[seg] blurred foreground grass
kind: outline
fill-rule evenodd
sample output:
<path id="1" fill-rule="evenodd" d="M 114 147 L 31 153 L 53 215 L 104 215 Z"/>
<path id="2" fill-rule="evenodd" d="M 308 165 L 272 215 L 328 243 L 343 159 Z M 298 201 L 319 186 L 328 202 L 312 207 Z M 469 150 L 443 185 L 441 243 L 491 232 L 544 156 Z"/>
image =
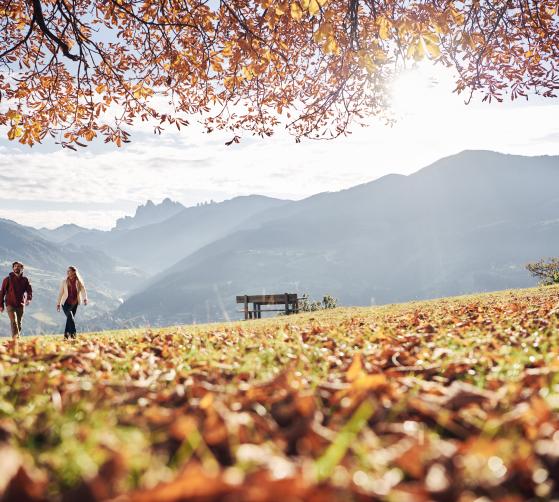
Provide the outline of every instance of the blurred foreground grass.
<path id="1" fill-rule="evenodd" d="M 546 287 L 368 308 L 345 308 L 255 321 L 81 334 L 76 341 L 66 342 L 59 336 L 27 337 L 16 346 L 6 341 L 0 348 L 0 490 L 5 500 L 328 500 L 494 500 L 544 499 L 559 496 L 559 287 Z"/>

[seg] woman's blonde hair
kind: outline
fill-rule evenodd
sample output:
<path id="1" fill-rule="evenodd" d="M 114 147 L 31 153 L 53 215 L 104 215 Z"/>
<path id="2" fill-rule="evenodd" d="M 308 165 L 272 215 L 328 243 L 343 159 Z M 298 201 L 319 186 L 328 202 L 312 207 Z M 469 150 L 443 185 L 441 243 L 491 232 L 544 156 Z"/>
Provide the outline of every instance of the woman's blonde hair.
<path id="1" fill-rule="evenodd" d="M 84 283 L 82 278 L 76 266 L 69 266 L 68 269 L 73 271 L 76 275 L 77 282 L 81 289 L 84 287 Z"/>

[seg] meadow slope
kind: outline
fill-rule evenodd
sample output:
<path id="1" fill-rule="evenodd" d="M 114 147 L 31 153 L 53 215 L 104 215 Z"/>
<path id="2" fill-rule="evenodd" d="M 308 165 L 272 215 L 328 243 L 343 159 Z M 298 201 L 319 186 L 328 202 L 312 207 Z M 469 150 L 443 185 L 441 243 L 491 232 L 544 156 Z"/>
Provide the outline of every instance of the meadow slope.
<path id="1" fill-rule="evenodd" d="M 256 321 L 81 335 L 74 343 L 55 336 L 26 338 L 16 346 L 6 340 L 0 346 L 0 500 L 129 501 L 320 501 L 331 500 L 448 501 L 553 499 L 559 495 L 559 287 L 548 287 L 369 308 L 348 308 Z"/>

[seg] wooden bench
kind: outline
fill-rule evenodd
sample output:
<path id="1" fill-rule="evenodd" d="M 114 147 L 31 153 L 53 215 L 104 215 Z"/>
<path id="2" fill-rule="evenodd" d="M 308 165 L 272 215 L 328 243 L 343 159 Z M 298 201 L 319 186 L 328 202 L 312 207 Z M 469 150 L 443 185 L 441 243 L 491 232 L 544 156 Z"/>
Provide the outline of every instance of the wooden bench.
<path id="1" fill-rule="evenodd" d="M 262 312 L 283 312 L 287 315 L 299 312 L 299 299 L 296 294 L 285 293 L 283 294 L 261 295 L 248 295 L 236 296 L 236 304 L 244 304 L 244 310 L 240 311 L 244 313 L 245 320 L 252 319 L 260 319 Z M 264 305 L 283 305 L 283 308 L 279 309 L 269 309 L 263 310 L 260 308 Z M 252 303 L 252 309 L 248 305 Z"/>

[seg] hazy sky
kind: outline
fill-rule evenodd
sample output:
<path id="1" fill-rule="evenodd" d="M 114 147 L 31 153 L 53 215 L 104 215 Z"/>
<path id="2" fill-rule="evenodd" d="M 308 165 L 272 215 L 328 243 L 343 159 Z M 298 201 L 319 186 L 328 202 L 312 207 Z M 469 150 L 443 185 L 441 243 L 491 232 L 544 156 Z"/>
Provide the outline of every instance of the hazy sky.
<path id="1" fill-rule="evenodd" d="M 133 213 L 137 205 L 151 199 L 157 202 L 168 196 L 187 205 L 211 199 L 218 201 L 238 195 L 259 194 L 294 199 L 299 199 L 318 192 L 338 190 L 372 180 L 388 173 L 411 173 L 442 157 L 467 149 L 484 149 L 524 155 L 559 155 L 559 99 L 532 99 L 528 102 L 482 103 L 464 104 L 464 97 L 452 94 L 451 75 L 443 70 L 425 67 L 405 73 L 393 86 L 394 113 L 399 121 L 391 127 L 372 119 L 368 128 L 354 127 L 352 136 L 329 141 L 304 141 L 297 145 L 292 137 L 281 132 L 270 138 L 262 139 L 244 136 L 240 144 L 228 147 L 223 144 L 232 134 L 213 133 L 206 136 L 195 128 L 167 132 L 157 137 L 146 130 L 133 131 L 132 143 L 124 148 L 90 148 L 77 152 L 57 150 L 51 146 L 28 147 L 0 139 L 0 216 L 28 225 L 53 227 L 70 222 L 90 227 L 111 228 L 118 217 Z"/>

